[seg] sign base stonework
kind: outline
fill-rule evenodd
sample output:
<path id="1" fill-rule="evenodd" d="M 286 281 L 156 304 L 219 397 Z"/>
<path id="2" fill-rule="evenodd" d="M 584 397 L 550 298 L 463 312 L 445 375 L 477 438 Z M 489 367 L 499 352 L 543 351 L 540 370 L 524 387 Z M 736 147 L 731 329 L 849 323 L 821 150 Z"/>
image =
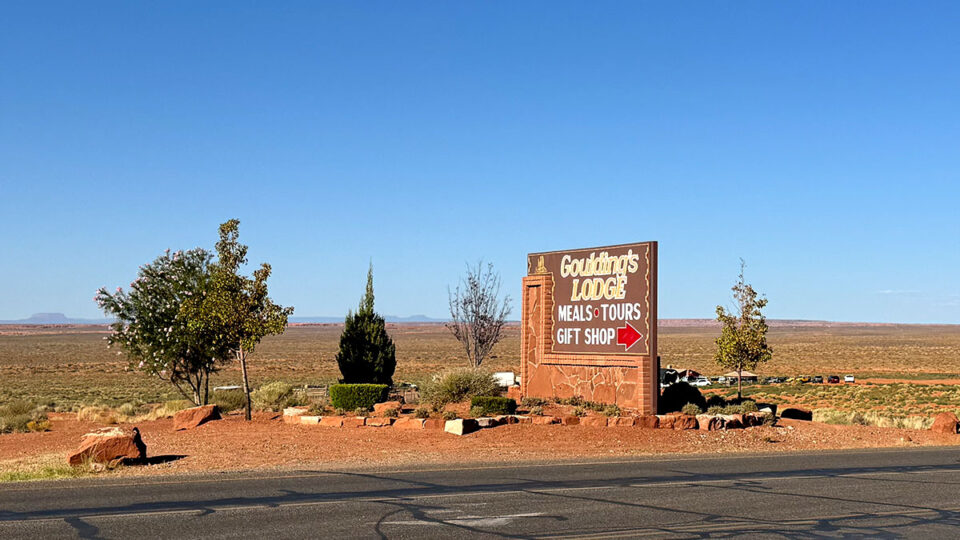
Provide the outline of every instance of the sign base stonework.
<path id="1" fill-rule="evenodd" d="M 563 398 L 578 396 L 590 401 L 614 404 L 638 410 L 641 414 L 656 414 L 659 391 L 659 380 L 656 362 L 657 340 L 656 280 L 657 242 L 643 243 L 563 252 L 535 253 L 528 256 L 528 276 L 523 278 L 521 352 L 521 392 L 524 397 Z"/>

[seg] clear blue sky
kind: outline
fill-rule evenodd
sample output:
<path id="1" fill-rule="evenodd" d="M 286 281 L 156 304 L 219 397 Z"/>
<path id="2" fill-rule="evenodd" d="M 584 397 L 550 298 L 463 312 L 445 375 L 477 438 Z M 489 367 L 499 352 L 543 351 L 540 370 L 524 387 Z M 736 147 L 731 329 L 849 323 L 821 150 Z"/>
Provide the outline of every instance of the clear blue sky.
<path id="1" fill-rule="evenodd" d="M 368 259 L 373 259 L 378 310 L 387 314 L 445 316 L 447 293 L 467 262 L 484 258 L 500 269 L 508 292 L 518 298 L 527 252 L 651 240 L 660 241 L 660 317 L 711 317 L 717 303 L 727 303 L 741 256 L 748 262 L 747 279 L 770 298 L 769 317 L 851 321 L 960 322 L 960 5 L 954 2 L 653 3 L 473 2 L 230 2 L 3 3 L 0 24 L 0 319 L 21 318 L 42 310 L 95 318 L 94 289 L 129 284 L 137 269 L 167 248 L 213 247 L 218 223 L 236 216 L 253 260 L 273 263 L 272 296 L 301 315 L 342 315 L 360 300 Z"/>

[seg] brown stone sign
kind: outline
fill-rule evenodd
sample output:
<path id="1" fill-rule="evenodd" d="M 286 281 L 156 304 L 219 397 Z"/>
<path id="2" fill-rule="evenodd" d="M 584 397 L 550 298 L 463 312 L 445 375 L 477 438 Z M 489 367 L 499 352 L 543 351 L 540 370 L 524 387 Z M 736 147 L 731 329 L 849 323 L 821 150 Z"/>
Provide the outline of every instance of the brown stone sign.
<path id="1" fill-rule="evenodd" d="M 647 414 L 656 414 L 658 379 L 656 362 L 657 286 L 657 242 L 642 243 L 532 254 L 528 255 L 528 275 L 523 281 L 521 390 L 524 396 L 553 397 L 581 396 L 589 400 L 607 402 L 638 409 Z"/>

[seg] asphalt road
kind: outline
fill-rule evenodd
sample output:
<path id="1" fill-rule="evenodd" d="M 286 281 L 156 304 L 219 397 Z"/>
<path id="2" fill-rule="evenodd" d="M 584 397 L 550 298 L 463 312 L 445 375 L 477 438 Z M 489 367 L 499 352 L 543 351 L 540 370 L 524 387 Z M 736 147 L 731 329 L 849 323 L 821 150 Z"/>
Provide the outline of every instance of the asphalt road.
<path id="1" fill-rule="evenodd" d="M 0 485 L 0 538 L 239 538 L 458 538 L 462 537 L 583 538 L 686 537 L 901 537 L 956 538 L 960 532 L 960 449 L 941 448 L 742 456 L 693 457 L 528 465 L 355 472 L 306 471 L 280 474 L 239 474 L 139 479 L 122 478 Z"/>

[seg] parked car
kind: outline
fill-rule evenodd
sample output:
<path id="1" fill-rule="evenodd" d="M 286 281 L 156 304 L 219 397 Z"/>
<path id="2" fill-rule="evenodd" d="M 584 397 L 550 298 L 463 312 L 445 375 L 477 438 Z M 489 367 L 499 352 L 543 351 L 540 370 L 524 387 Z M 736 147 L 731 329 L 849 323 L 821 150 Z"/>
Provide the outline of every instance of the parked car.
<path id="1" fill-rule="evenodd" d="M 797 381 L 801 383 L 808 383 L 812 380 L 810 376 L 807 376 L 803 375 L 805 376 L 800 376 L 796 378 Z"/>
<path id="2" fill-rule="evenodd" d="M 844 382 L 847 383 L 854 383 L 855 381 L 855 377 L 852 375 L 846 375 L 844 378 Z"/>
<path id="3" fill-rule="evenodd" d="M 717 382 L 718 384 L 722 384 L 726 383 L 727 380 L 725 376 L 721 376 L 717 378 Z"/>
<path id="4" fill-rule="evenodd" d="M 711 385 L 710 380 L 706 377 L 702 376 L 696 378 L 692 380 L 690 384 L 697 387 L 703 387 Z"/>
<path id="5" fill-rule="evenodd" d="M 812 382 L 815 383 L 819 384 L 823 384 L 824 381 L 823 376 L 815 376 L 812 378 Z"/>
<path id="6" fill-rule="evenodd" d="M 830 375 L 827 379 L 827 383 L 830 384 L 836 384 L 840 383 L 840 379 L 839 376 L 835 375 Z"/>

